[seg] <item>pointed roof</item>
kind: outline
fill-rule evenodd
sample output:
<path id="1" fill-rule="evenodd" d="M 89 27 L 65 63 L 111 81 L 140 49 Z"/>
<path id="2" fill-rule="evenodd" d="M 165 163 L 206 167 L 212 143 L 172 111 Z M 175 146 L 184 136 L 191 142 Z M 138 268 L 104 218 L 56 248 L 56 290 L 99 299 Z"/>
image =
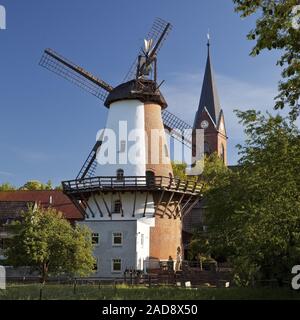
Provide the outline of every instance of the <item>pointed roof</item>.
<path id="1" fill-rule="evenodd" d="M 210 55 L 210 45 L 209 40 L 207 44 L 208 48 L 208 52 L 206 65 L 201 95 L 199 104 L 198 109 L 195 120 L 194 127 L 199 127 L 200 129 L 199 117 L 201 117 L 202 112 L 206 109 L 214 122 L 217 126 L 221 109 L 215 81 L 214 76 Z"/>

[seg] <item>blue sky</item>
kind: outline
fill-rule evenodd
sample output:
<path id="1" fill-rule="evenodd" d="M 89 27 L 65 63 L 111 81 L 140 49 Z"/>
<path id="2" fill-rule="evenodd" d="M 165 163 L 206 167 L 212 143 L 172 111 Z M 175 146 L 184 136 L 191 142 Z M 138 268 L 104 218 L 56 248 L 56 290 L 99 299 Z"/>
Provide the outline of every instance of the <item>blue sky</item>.
<path id="1" fill-rule="evenodd" d="M 206 33 L 210 30 L 212 59 L 229 138 L 228 143 L 229 164 L 234 164 L 238 158 L 235 145 L 243 140 L 242 129 L 233 113 L 233 109 L 247 109 L 252 107 L 263 110 L 271 110 L 281 70 L 274 66 L 278 54 L 267 52 L 256 58 L 248 57 L 253 43 L 246 39 L 246 34 L 254 25 L 254 18 L 242 20 L 234 11 L 232 0 L 187 0 L 183 1 L 165 0 L 109 0 L 55 0 L 49 1 L 27 0 L 0 0 L 0 4 L 5 6 L 7 14 L 7 31 L 0 30 L 0 183 L 7 181 L 19 186 L 28 180 L 35 179 L 45 182 L 50 178 L 57 185 L 61 180 L 74 178 L 95 141 L 96 132 L 105 125 L 107 110 L 98 99 L 38 66 L 43 49 L 50 47 L 115 86 L 123 79 L 155 17 L 160 17 L 172 22 L 174 28 L 159 55 L 159 78 L 166 81 L 161 90 L 169 103 L 169 111 L 192 124 L 199 100 L 206 58 Z"/>

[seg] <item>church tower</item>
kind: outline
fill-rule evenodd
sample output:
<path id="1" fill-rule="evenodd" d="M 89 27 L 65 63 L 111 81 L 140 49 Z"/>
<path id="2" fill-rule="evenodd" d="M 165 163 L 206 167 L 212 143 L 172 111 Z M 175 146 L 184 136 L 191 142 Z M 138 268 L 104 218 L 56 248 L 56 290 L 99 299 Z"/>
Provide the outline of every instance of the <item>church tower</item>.
<path id="1" fill-rule="evenodd" d="M 225 165 L 227 165 L 227 138 L 225 126 L 225 121 L 223 111 L 221 107 L 219 99 L 211 61 L 210 50 L 210 43 L 208 38 L 207 48 L 208 48 L 206 65 L 202 88 L 198 109 L 195 118 L 193 128 L 196 129 L 204 129 L 204 152 L 208 155 L 216 152 L 221 159 L 223 159 Z M 206 205 L 204 201 L 199 201 L 195 207 L 183 219 L 183 244 L 185 257 L 187 258 L 188 256 L 189 245 L 192 238 L 193 230 L 194 228 L 204 224 L 204 214 Z M 195 146 L 193 140 L 193 154 L 195 157 Z"/>
<path id="2" fill-rule="evenodd" d="M 227 163 L 227 138 L 225 126 L 225 121 L 223 111 L 221 108 L 212 66 L 210 54 L 210 44 L 209 39 L 207 44 L 208 50 L 207 59 L 204 77 L 198 110 L 197 111 L 194 122 L 194 129 L 204 129 L 204 152 L 209 155 L 215 152 L 222 158 L 226 166 Z"/>

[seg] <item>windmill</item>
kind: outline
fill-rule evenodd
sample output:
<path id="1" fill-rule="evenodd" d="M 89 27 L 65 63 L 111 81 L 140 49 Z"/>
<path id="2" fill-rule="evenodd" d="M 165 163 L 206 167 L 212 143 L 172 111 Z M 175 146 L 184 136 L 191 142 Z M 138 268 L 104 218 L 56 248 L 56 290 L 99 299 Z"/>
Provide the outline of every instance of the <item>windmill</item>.
<path id="1" fill-rule="evenodd" d="M 62 181 L 63 190 L 85 217 L 84 224 L 88 225 L 98 237 L 105 239 L 99 252 L 95 248 L 95 255 L 104 259 L 99 276 L 113 276 L 124 271 L 125 267 L 139 270 L 157 268 L 156 262 L 166 260 L 171 256 L 175 257 L 182 246 L 181 233 L 182 229 L 181 220 L 196 204 L 202 196 L 202 184 L 194 180 L 180 180 L 175 178 L 167 148 L 165 134 L 160 138 L 155 151 L 148 147 L 146 135 L 149 139 L 149 145 L 153 142 L 151 134 L 152 130 L 174 129 L 192 129 L 189 125 L 166 110 L 167 104 L 159 89 L 162 83 L 157 83 L 157 55 L 172 27 L 169 23 L 157 17 L 137 57 L 122 83 L 115 87 L 88 72 L 50 49 L 46 49 L 39 64 L 86 90 L 103 101 L 108 110 L 106 128 L 118 130 L 117 126 L 120 121 L 126 121 L 129 130 L 142 130 L 144 135 L 137 143 L 141 154 L 138 162 L 101 165 L 97 169 L 97 176 L 94 175 L 99 153 L 103 147 L 102 137 L 97 141 L 75 180 Z M 172 134 L 174 138 L 191 147 L 192 133 L 185 135 L 175 130 Z M 130 149 L 129 141 L 123 141 L 125 145 L 116 152 L 122 153 Z M 147 158 L 152 159 L 153 154 L 158 156 L 158 163 L 146 162 Z M 112 236 L 112 243 L 106 240 Z M 166 161 L 162 162 L 163 154 Z"/>
<path id="2" fill-rule="evenodd" d="M 72 83 L 93 95 L 104 102 L 109 94 L 115 88 L 111 85 L 82 68 L 51 49 L 45 49 L 39 64 L 43 67 L 62 77 Z M 160 18 L 156 18 L 150 30 L 147 35 L 145 42 L 145 50 L 141 48 L 137 56 L 123 80 L 123 83 L 136 78 L 137 88 L 142 85 L 139 80 L 145 76 L 149 76 L 152 66 L 153 68 L 155 86 L 153 89 L 154 93 L 163 83 L 157 84 L 157 55 L 162 47 L 168 35 L 172 29 L 172 25 Z M 188 147 L 192 149 L 192 126 L 165 109 L 162 112 L 162 117 L 165 129 L 169 131 L 171 136 Z M 93 147 L 76 178 L 81 178 L 90 177 L 94 175 L 97 166 L 96 157 L 97 151 L 102 144 L 98 140 Z"/>

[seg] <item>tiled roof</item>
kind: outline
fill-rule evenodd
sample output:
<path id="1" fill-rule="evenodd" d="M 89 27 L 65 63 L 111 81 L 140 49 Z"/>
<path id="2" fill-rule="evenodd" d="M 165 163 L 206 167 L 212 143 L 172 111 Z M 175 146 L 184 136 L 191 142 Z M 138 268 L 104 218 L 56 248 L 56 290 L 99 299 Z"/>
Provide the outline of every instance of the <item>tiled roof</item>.
<path id="1" fill-rule="evenodd" d="M 0 192 L 0 202 L 33 202 L 38 204 L 45 208 L 52 207 L 57 210 L 63 213 L 64 217 L 69 220 L 82 220 L 83 218 L 80 212 L 63 192 L 58 190 L 24 191 L 16 190 L 18 191 L 4 191 Z"/>

